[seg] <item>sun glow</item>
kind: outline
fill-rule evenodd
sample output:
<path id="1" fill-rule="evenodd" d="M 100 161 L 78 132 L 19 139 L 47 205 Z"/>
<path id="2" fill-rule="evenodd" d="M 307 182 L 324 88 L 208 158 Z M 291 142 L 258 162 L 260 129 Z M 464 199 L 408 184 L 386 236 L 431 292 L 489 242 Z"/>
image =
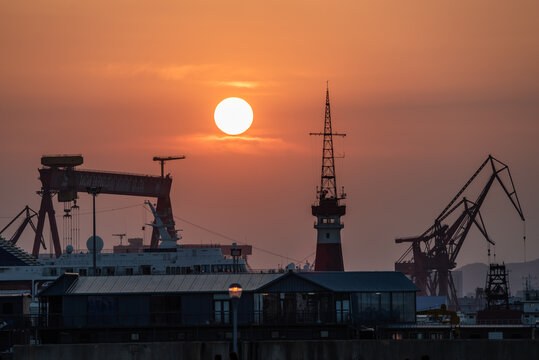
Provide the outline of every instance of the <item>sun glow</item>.
<path id="1" fill-rule="evenodd" d="M 244 100 L 240 98 L 233 97 L 222 100 L 216 107 L 214 114 L 215 123 L 220 130 L 229 135 L 238 135 L 246 131 L 251 125 L 253 121 L 253 112 L 251 106 Z"/>

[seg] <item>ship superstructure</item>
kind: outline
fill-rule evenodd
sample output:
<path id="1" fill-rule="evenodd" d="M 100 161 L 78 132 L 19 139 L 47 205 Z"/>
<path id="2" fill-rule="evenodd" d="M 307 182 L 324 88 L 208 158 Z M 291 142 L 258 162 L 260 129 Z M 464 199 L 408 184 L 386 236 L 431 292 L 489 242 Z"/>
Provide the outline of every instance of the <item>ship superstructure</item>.
<path id="1" fill-rule="evenodd" d="M 99 276 L 128 275 L 152 275 L 236 272 L 247 272 L 246 255 L 250 254 L 250 247 L 241 257 L 241 251 L 245 246 L 229 246 L 178 244 L 180 238 L 174 226 L 169 195 L 171 183 L 170 176 L 153 177 L 141 175 L 75 170 L 74 166 L 82 164 L 82 156 L 44 156 L 41 163 L 46 167 L 39 170 L 43 186 L 40 192 L 42 202 L 38 217 L 38 225 L 34 229 L 36 233 L 32 254 L 28 253 L 15 244 L 25 225 L 37 214 L 31 214 L 27 209 L 27 217 L 16 231 L 17 237 L 6 240 L 0 236 L 0 290 L 30 290 L 33 296 L 41 286 L 65 273 L 77 273 L 81 276 L 93 275 L 94 269 L 93 236 L 87 243 L 88 250 L 80 250 L 71 237 L 64 241 L 64 249 L 60 248 L 60 240 L 56 226 L 52 195 L 57 195 L 60 202 L 69 203 L 75 200 L 78 192 L 82 192 L 86 185 L 100 186 L 103 193 L 113 194 L 157 197 L 157 207 L 149 201 L 145 202 L 154 217 L 154 221 L 150 225 L 153 229 L 152 240 L 150 246 L 144 246 L 142 239 L 128 239 L 130 246 L 115 247 L 114 251 L 102 251 L 102 240 L 97 237 L 95 274 Z M 45 215 L 49 216 L 54 251 L 54 255 L 39 254 L 40 247 L 45 246 L 42 235 Z M 72 234 L 74 230 L 68 227 L 67 231 Z"/>

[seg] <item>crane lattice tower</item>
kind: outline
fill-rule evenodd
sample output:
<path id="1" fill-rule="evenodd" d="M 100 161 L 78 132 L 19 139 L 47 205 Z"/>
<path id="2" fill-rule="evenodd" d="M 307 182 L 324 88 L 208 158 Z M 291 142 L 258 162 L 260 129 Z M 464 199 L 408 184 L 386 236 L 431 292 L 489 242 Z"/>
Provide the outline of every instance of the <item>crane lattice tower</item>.
<path id="1" fill-rule="evenodd" d="M 333 136 L 345 136 L 345 134 L 334 133 L 332 127 L 329 94 L 329 89 L 326 89 L 326 101 L 325 108 L 324 129 L 323 133 L 311 133 L 311 135 L 318 135 L 323 136 L 323 144 L 321 178 L 321 184 L 317 191 L 317 198 L 316 202 L 312 207 L 312 214 L 318 218 L 314 226 L 317 231 L 317 242 L 315 264 L 315 271 L 344 271 L 340 231 L 344 226 L 341 222 L 341 217 L 345 215 L 346 206 L 340 202 L 345 198 L 344 189 L 339 196 L 337 191 L 333 142 Z"/>

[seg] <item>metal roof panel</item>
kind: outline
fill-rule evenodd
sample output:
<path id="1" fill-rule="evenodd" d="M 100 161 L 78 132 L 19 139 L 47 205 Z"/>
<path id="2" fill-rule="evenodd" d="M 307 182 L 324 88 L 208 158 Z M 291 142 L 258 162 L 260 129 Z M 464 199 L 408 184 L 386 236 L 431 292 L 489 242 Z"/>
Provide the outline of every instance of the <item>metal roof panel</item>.
<path id="1" fill-rule="evenodd" d="M 402 273 L 393 271 L 362 271 L 360 272 L 301 272 L 296 275 L 308 279 L 332 291 L 339 292 L 350 292 L 395 291 L 416 291 L 420 290 Z"/>
<path id="2" fill-rule="evenodd" d="M 308 272 L 268 274 L 269 273 L 213 274 L 165 275 L 108 276 L 92 277 L 79 277 L 67 286 L 66 290 L 57 289 L 67 295 L 120 294 L 166 293 L 227 292 L 230 284 L 235 283 L 240 283 L 245 291 L 254 291 L 272 282 L 276 284 L 282 279 L 288 281 L 290 276 L 304 279 L 331 291 L 340 292 L 401 291 L 418 291 L 417 287 L 401 273 L 388 271 L 378 272 Z M 294 282 L 290 283 L 286 291 L 293 291 L 298 286 L 293 286 Z M 296 291 L 303 291 L 299 287 Z"/>
<path id="3" fill-rule="evenodd" d="M 265 284 L 281 276 L 282 274 L 249 274 L 208 274 L 186 275 L 150 275 L 124 276 L 80 277 L 66 290 L 65 294 L 78 295 L 132 293 L 159 293 L 182 292 L 227 292 L 230 284 L 235 282 L 242 284 L 244 291 L 250 291 L 255 290 Z"/>

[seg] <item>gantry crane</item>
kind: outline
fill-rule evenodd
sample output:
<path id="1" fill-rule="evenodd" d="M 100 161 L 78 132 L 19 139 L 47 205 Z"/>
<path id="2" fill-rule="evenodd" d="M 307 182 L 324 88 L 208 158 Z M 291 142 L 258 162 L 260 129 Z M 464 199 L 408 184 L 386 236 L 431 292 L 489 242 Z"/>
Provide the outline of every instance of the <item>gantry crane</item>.
<path id="1" fill-rule="evenodd" d="M 475 224 L 481 233 L 489 243 L 494 244 L 487 234 L 483 220 L 479 211 L 493 183 L 497 180 L 515 208 L 522 221 L 525 220 L 508 166 L 500 161 L 489 155 L 479 168 L 460 190 L 426 231 L 419 236 L 408 238 L 397 238 L 395 243 L 411 243 L 409 249 L 395 262 L 395 270 L 410 276 L 412 281 L 420 288 L 419 295 L 436 295 L 448 297 L 449 304 L 459 308 L 454 284 L 450 271 L 456 267 L 456 259 L 466 237 L 473 224 Z M 468 187 L 487 165 L 489 163 L 492 173 L 475 202 L 461 196 Z M 461 212 L 453 224 L 447 225 L 442 222 L 457 210 Z M 500 176 L 505 171 L 510 184 L 505 184 Z"/>
<path id="2" fill-rule="evenodd" d="M 41 205 L 38 214 L 38 220 L 32 255 L 37 258 L 43 242 L 42 237 L 46 214 L 49 218 L 52 241 L 56 258 L 62 254 L 57 226 L 55 218 L 55 212 L 52 200 L 53 195 L 58 195 L 58 201 L 64 202 L 76 199 L 79 192 L 87 192 L 89 188 L 100 187 L 100 194 L 109 194 L 130 196 L 153 197 L 157 198 L 157 211 L 161 214 L 168 231 L 174 237 L 176 233 L 174 223 L 170 198 L 170 192 L 172 181 L 172 177 L 141 175 L 74 169 L 83 163 L 82 155 L 60 155 L 56 156 L 43 156 L 41 162 L 44 167 L 39 170 L 42 187 L 40 192 L 41 198 Z M 150 246 L 153 250 L 158 247 L 159 237 L 158 229 L 154 229 Z"/>

